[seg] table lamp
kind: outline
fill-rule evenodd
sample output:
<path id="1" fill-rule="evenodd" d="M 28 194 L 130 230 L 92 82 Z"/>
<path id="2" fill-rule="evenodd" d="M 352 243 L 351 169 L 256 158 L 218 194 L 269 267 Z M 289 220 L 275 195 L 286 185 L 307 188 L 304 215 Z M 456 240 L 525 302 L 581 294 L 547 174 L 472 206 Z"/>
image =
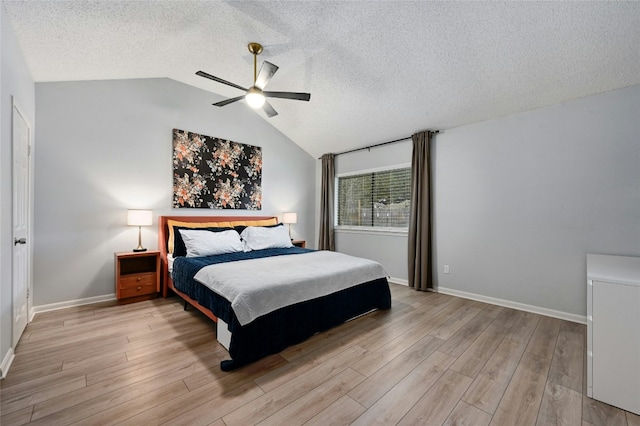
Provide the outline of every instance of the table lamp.
<path id="1" fill-rule="evenodd" d="M 151 226 L 153 219 L 152 210 L 143 210 L 131 209 L 127 211 L 127 225 L 132 226 L 138 226 L 139 230 L 138 241 L 138 247 L 133 249 L 133 252 L 143 252 L 148 250 L 142 246 L 141 241 L 141 226 Z"/>
<path id="2" fill-rule="evenodd" d="M 283 215 L 282 223 L 290 225 L 289 226 L 289 233 L 291 239 L 291 224 L 293 224 L 297 223 L 297 213 L 293 212 L 284 212 Z"/>

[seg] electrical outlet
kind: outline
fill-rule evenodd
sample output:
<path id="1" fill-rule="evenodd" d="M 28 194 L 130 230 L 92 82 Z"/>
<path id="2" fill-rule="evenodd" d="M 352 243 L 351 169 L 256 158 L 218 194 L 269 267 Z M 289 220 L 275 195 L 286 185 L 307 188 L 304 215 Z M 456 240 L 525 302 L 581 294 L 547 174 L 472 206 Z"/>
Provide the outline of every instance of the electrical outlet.
<path id="1" fill-rule="evenodd" d="M 449 274 L 450 272 L 450 266 L 448 265 L 444 265 L 444 272 L 445 274 Z"/>

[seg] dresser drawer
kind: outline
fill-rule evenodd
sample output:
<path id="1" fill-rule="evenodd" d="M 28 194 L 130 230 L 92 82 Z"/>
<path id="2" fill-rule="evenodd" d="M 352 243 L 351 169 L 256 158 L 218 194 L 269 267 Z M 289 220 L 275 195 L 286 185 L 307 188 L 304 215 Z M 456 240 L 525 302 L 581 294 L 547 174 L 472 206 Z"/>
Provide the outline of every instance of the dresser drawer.
<path id="1" fill-rule="evenodd" d="M 130 288 L 136 288 L 140 286 L 144 286 L 151 285 L 156 286 L 157 278 L 157 273 L 137 273 L 139 274 L 121 276 L 119 280 L 119 288 L 122 290 Z"/>

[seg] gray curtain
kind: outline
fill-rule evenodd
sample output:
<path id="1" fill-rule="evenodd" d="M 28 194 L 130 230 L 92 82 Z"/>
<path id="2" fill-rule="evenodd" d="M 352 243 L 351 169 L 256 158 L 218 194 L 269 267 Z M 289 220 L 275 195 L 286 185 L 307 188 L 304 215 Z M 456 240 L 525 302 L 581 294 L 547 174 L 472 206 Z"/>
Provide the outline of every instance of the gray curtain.
<path id="1" fill-rule="evenodd" d="M 430 142 L 432 136 L 432 132 L 424 131 L 412 135 L 413 146 L 412 161 L 411 194 L 411 203 L 408 242 L 408 276 L 409 286 L 417 290 L 425 291 L 433 288 L 432 277 L 432 211 Z"/>
<path id="2" fill-rule="evenodd" d="M 335 177 L 334 154 L 324 154 L 322 157 L 322 169 L 321 192 L 320 215 L 319 239 L 318 250 L 335 250 L 334 233 L 334 199 Z"/>

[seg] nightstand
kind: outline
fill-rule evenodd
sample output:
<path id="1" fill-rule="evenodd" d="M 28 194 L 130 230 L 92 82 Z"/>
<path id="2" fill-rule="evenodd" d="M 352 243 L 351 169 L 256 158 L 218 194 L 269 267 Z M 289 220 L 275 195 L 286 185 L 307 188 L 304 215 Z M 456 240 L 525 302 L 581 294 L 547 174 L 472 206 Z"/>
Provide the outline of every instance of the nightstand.
<path id="1" fill-rule="evenodd" d="M 127 252 L 115 253 L 115 275 L 116 297 L 120 303 L 128 303 L 155 298 L 160 290 L 160 251 L 146 251 L 144 252 Z"/>
<path id="2" fill-rule="evenodd" d="M 292 240 L 292 244 L 297 247 L 304 248 L 306 247 L 306 241 L 304 240 Z"/>

